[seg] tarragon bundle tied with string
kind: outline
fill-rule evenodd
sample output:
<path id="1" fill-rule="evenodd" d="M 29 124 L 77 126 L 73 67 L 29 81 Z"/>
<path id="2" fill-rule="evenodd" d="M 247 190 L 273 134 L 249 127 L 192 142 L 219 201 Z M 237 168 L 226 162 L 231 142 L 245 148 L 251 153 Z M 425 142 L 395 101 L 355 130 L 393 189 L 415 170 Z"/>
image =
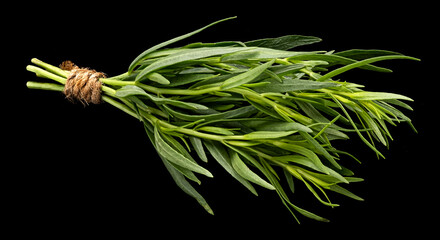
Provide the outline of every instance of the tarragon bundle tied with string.
<path id="1" fill-rule="evenodd" d="M 62 91 L 70 98 L 85 103 L 106 102 L 139 120 L 142 124 L 158 155 L 176 183 L 183 191 L 195 199 L 208 212 L 213 214 L 212 209 L 190 182 L 201 184 L 200 177 L 214 177 L 208 169 L 208 159 L 213 159 L 250 192 L 257 195 L 257 186 L 276 192 L 283 203 L 296 219 L 296 213 L 321 221 L 328 220 L 293 204 L 292 196 L 298 184 L 303 185 L 318 202 L 331 207 L 339 206 L 329 200 L 328 193 L 335 192 L 357 200 L 363 199 L 345 188 L 349 183 L 363 181 L 354 176 L 353 172 L 341 165 L 350 158 L 358 161 L 351 153 L 335 148 L 333 143 L 337 140 L 347 140 L 352 136 L 357 136 L 381 158 L 382 154 L 376 144 L 388 146 L 391 137 L 388 126 L 403 122 L 411 124 L 411 120 L 398 109 L 412 109 L 403 101 L 413 101 L 408 97 L 393 93 L 364 91 L 362 85 L 340 79 L 340 74 L 356 68 L 381 72 L 392 72 L 388 69 L 371 64 L 383 60 L 400 59 L 419 60 L 394 52 L 381 50 L 315 51 L 297 51 L 293 48 L 322 41 L 316 37 L 294 35 L 256 40 L 247 42 L 231 41 L 212 43 L 194 43 L 179 47 L 166 47 L 171 44 L 195 34 L 217 23 L 227 20 L 223 19 L 197 30 L 154 46 L 140 54 L 130 65 L 127 72 L 117 76 L 105 78 L 103 74 L 91 70 L 72 67 L 61 69 L 36 59 L 26 68 L 40 77 L 51 79 L 57 83 L 27 82 L 28 88 Z"/>

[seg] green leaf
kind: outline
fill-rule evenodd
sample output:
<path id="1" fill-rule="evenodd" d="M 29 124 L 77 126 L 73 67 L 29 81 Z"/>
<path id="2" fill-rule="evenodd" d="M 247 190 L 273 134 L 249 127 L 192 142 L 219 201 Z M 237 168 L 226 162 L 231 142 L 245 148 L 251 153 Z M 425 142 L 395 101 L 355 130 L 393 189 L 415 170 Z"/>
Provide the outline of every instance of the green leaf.
<path id="1" fill-rule="evenodd" d="M 402 55 L 399 53 L 395 52 L 386 50 L 368 49 L 350 49 L 352 50 L 348 50 L 334 53 L 334 55 L 336 55 L 356 60 L 363 60 L 368 58 L 381 56 L 392 55 Z"/>
<path id="2" fill-rule="evenodd" d="M 213 215 L 214 214 L 212 210 L 209 206 L 205 199 L 197 192 L 185 178 L 181 171 L 175 168 L 177 166 L 174 165 L 159 154 L 159 156 L 178 187 L 182 189 L 185 193 L 196 199 L 201 206 L 209 213 Z M 144 122 L 144 128 L 146 132 L 148 137 L 156 150 L 157 152 L 157 146 L 155 142 L 154 130 L 152 124 L 151 126 L 148 122 Z"/>
<path id="3" fill-rule="evenodd" d="M 172 177 L 178 187 L 182 189 L 185 193 L 197 200 L 198 203 L 209 213 L 213 215 L 214 215 L 213 211 L 212 210 L 206 201 L 191 185 L 180 172 L 171 165 L 168 161 L 161 157 L 164 164 L 166 168 Z"/>
<path id="4" fill-rule="evenodd" d="M 201 28 L 191 32 L 178 37 L 176 37 L 165 42 L 163 42 L 152 47 L 146 50 L 139 55 L 133 60 L 128 69 L 128 72 L 131 73 L 138 64 L 149 54 L 157 50 L 166 46 L 184 39 L 189 37 L 202 31 L 207 28 L 224 21 L 236 18 L 237 17 L 230 17 L 212 23 Z"/>
<path id="5" fill-rule="evenodd" d="M 215 133 L 217 134 L 229 136 L 233 135 L 235 134 L 231 131 L 225 128 L 210 126 L 205 126 L 198 128 L 198 130 L 206 132 Z"/>
<path id="6" fill-rule="evenodd" d="M 328 62 L 331 65 L 337 64 L 346 65 L 354 63 L 358 62 L 357 61 L 352 59 L 337 55 L 329 54 L 303 54 L 305 55 L 301 55 L 290 57 L 289 60 L 319 60 Z M 391 70 L 384 68 L 375 66 L 373 65 L 367 64 L 358 68 L 368 70 L 382 72 L 392 72 Z"/>
<path id="7" fill-rule="evenodd" d="M 187 158 L 193 162 L 196 163 L 196 162 L 192 157 L 180 143 L 172 137 L 167 135 L 162 135 L 163 139 L 173 148 Z M 199 184 L 201 184 L 201 182 L 192 171 L 177 165 L 173 163 L 171 163 L 175 169 L 176 168 L 179 171 L 186 177 L 191 180 Z"/>
<path id="8" fill-rule="evenodd" d="M 239 86 L 243 84 L 251 82 L 253 80 L 261 74 L 270 66 L 275 62 L 275 60 L 271 60 L 271 61 L 249 70 L 243 73 L 236 76 L 230 78 L 223 82 L 222 86 L 220 87 L 224 90 Z"/>
<path id="9" fill-rule="evenodd" d="M 349 121 L 352 125 L 356 132 L 363 142 L 380 156 L 384 158 L 385 158 L 383 154 L 374 146 L 365 138 L 359 130 L 355 123 L 350 116 L 343 105 L 338 99 L 338 97 L 332 94 L 329 94 L 330 98 L 331 97 L 344 113 Z M 341 101 L 342 99 L 339 98 Z"/>
<path id="10" fill-rule="evenodd" d="M 252 106 L 248 106 L 235 109 L 224 112 L 209 114 L 196 115 L 194 114 L 187 114 L 176 111 L 166 106 L 165 105 L 165 109 L 173 116 L 182 120 L 189 121 L 196 121 L 202 119 L 206 119 L 204 120 L 209 121 L 219 119 L 225 119 L 239 117 L 245 116 L 255 112 L 257 110 Z"/>
<path id="11" fill-rule="evenodd" d="M 298 132 L 296 131 L 256 131 L 243 135 L 243 138 L 247 140 L 266 139 L 276 139 L 288 136 L 292 134 Z"/>
<path id="12" fill-rule="evenodd" d="M 302 64 L 290 64 L 288 65 L 277 65 L 269 67 L 268 69 L 277 75 L 281 77 L 286 75 L 298 72 L 306 66 Z"/>
<path id="13" fill-rule="evenodd" d="M 293 193 L 295 192 L 295 188 L 293 178 L 291 174 L 285 169 L 283 169 L 283 172 L 289 187 L 290 191 Z"/>
<path id="14" fill-rule="evenodd" d="M 321 171 L 327 174 L 329 173 L 328 169 L 322 163 L 317 155 L 312 151 L 311 150 L 301 146 L 293 144 L 291 144 L 279 141 L 272 141 L 271 144 L 285 150 L 296 153 L 300 154 L 306 157 Z"/>
<path id="15" fill-rule="evenodd" d="M 256 129 L 258 131 L 300 131 L 307 132 L 311 133 L 312 131 L 313 130 L 306 126 L 299 123 L 293 122 L 284 122 L 273 120 L 253 120 L 243 123 L 248 127 Z"/>
<path id="16" fill-rule="evenodd" d="M 213 177 L 213 175 L 207 170 L 196 163 L 192 161 L 174 149 L 164 141 L 160 134 L 158 128 L 160 127 L 156 126 L 155 125 L 154 132 L 154 136 L 156 149 L 157 151 L 163 158 L 172 163 L 187 169 L 204 175 L 208 177 Z"/>
<path id="17" fill-rule="evenodd" d="M 234 170 L 241 176 L 249 181 L 259 185 L 270 190 L 275 190 L 275 188 L 271 185 L 249 169 L 245 163 L 241 160 L 237 152 L 231 151 L 230 157 L 231 161 L 231 164 Z"/>
<path id="18" fill-rule="evenodd" d="M 170 79 L 170 85 L 169 83 L 168 87 L 174 87 L 196 82 L 211 78 L 216 76 L 218 76 L 214 74 L 198 73 L 192 73 L 188 74 L 179 74 L 175 77 Z"/>
<path id="19" fill-rule="evenodd" d="M 271 184 L 275 187 L 278 194 L 283 203 L 299 223 L 298 219 L 296 217 L 289 207 L 289 206 L 293 208 L 296 211 L 306 217 L 319 221 L 325 222 L 329 222 L 329 220 L 312 213 L 297 206 L 293 204 L 290 200 L 275 176 L 273 175 L 269 169 L 267 169 L 271 166 L 265 162 L 263 162 L 264 167 L 264 172 Z"/>
<path id="20" fill-rule="evenodd" d="M 253 88 L 256 92 L 264 93 L 265 92 L 271 92 L 282 93 L 294 91 L 306 90 L 321 89 L 325 88 L 336 87 L 340 85 L 338 83 L 328 82 L 319 82 L 310 80 L 290 79 L 284 79 L 282 83 L 270 79 L 265 81 L 270 81 L 270 84 Z"/>
<path id="21" fill-rule="evenodd" d="M 269 38 L 261 39 L 245 42 L 246 46 L 251 46 L 268 48 L 280 50 L 287 50 L 300 46 L 307 45 L 315 43 L 322 41 L 320 38 L 311 36 L 293 35 L 288 35 L 284 36 L 275 38 Z"/>
<path id="22" fill-rule="evenodd" d="M 246 50 L 234 53 L 227 54 L 221 57 L 221 61 L 224 62 L 236 61 L 243 60 L 258 60 L 279 59 L 286 58 L 303 54 L 318 53 L 323 51 L 309 52 L 305 52 L 289 51 L 279 50 L 267 48 L 254 47 L 250 47 Z"/>
<path id="23" fill-rule="evenodd" d="M 344 93 L 343 95 L 351 98 L 357 100 L 381 100 L 398 99 L 410 101 L 414 100 L 410 98 L 399 94 L 390 93 L 382 92 L 377 92 L 359 91 L 361 92 L 348 93 Z"/>
<path id="24" fill-rule="evenodd" d="M 202 139 L 192 136 L 189 137 L 191 143 L 197 154 L 202 161 L 207 162 L 208 160 L 205 153 L 201 140 Z"/>
<path id="25" fill-rule="evenodd" d="M 231 53 L 244 50 L 249 48 L 239 47 L 219 47 L 215 48 L 202 48 L 188 49 L 184 51 L 178 52 L 162 58 L 152 63 L 142 70 L 136 77 L 136 82 L 142 81 L 151 73 L 158 70 L 175 64 L 180 63 L 187 61 L 199 59 L 208 57 L 224 55 L 224 54 Z"/>
<path id="26" fill-rule="evenodd" d="M 323 81 L 331 78 L 349 70 L 363 66 L 372 63 L 379 61 L 397 59 L 402 59 L 415 60 L 419 61 L 419 59 L 412 57 L 401 55 L 388 55 L 386 56 L 382 56 L 369 58 L 364 60 L 341 67 L 330 72 L 320 77 L 317 81 Z"/>
<path id="27" fill-rule="evenodd" d="M 332 165 L 338 169 L 342 169 L 341 167 L 324 147 L 321 146 L 317 140 L 310 136 L 311 135 L 305 132 L 300 132 L 301 136 L 305 138 L 315 149 L 315 151 L 323 155 Z"/>
<path id="28" fill-rule="evenodd" d="M 158 83 L 163 85 L 167 85 L 170 84 L 170 81 L 161 75 L 162 74 L 156 73 L 151 73 L 146 76 L 149 80 L 150 80 Z"/>
<path id="29" fill-rule="evenodd" d="M 336 185 L 332 185 L 327 188 L 327 189 L 349 197 L 359 201 L 364 201 L 364 199 L 352 193 L 346 189 L 340 186 Z"/>
<path id="30" fill-rule="evenodd" d="M 209 47 L 215 47 L 234 46 L 241 46 L 246 47 L 242 42 L 238 41 L 223 41 L 221 42 L 207 43 L 199 42 L 191 43 L 187 45 L 186 45 L 182 48 L 192 48 Z"/>
<path id="31" fill-rule="evenodd" d="M 230 157 L 229 156 L 227 151 L 226 150 L 220 143 L 212 141 L 206 140 L 204 143 L 206 147 L 215 160 L 233 177 L 243 185 L 255 195 L 258 196 L 258 195 L 255 189 L 247 180 L 242 177 L 236 172 L 232 166 Z"/>

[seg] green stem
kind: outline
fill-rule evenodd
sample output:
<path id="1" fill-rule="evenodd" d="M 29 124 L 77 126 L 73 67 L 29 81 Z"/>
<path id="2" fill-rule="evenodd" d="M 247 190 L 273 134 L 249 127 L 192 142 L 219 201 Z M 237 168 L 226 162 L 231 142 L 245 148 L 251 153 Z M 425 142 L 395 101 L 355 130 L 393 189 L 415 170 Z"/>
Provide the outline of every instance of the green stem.
<path id="1" fill-rule="evenodd" d="M 64 85 L 65 85 L 66 81 L 66 78 L 55 74 L 40 68 L 32 65 L 28 65 L 26 68 L 26 70 L 27 70 L 34 73 L 39 77 L 46 78 L 53 80 Z"/>
<path id="2" fill-rule="evenodd" d="M 38 66 L 39 66 L 47 70 L 48 71 L 53 73 L 57 75 L 62 77 L 67 78 L 68 74 L 68 71 L 66 71 L 52 65 L 46 63 L 36 58 L 32 58 L 34 59 L 31 59 L 31 62 Z"/>
<path id="3" fill-rule="evenodd" d="M 65 86 L 53 83 L 44 83 L 28 81 L 26 84 L 27 87 L 31 89 L 47 90 L 56 91 L 63 91 L 64 87 Z"/>

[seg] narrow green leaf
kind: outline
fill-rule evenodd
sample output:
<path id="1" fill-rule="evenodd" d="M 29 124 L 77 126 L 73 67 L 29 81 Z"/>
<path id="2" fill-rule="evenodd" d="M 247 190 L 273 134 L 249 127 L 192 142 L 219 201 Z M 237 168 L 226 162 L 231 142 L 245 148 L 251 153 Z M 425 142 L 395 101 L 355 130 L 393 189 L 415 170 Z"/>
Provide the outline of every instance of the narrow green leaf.
<path id="1" fill-rule="evenodd" d="M 246 46 L 251 46 L 268 48 L 280 50 L 287 50 L 300 46 L 307 45 L 315 43 L 322 41 L 320 38 L 311 36 L 293 35 L 288 35 L 284 36 L 275 38 L 269 38 L 261 39 L 245 42 Z"/>
<path id="2" fill-rule="evenodd" d="M 136 82 L 142 81 L 151 73 L 163 68 L 179 63 L 192 60 L 215 56 L 220 56 L 229 53 L 240 51 L 247 49 L 243 47 L 218 47 L 216 48 L 202 48 L 188 49 L 162 58 L 152 63 L 142 70 L 136 77 Z"/>
<path id="3" fill-rule="evenodd" d="M 221 62 L 226 62 L 244 60 L 260 60 L 277 59 L 281 59 L 290 57 L 303 54 L 319 53 L 324 51 L 309 52 L 287 51 L 268 48 L 254 47 L 248 47 L 250 49 L 234 53 L 227 54 L 221 57 Z"/>
<path id="4" fill-rule="evenodd" d="M 374 133 L 380 141 L 384 146 L 387 146 L 387 142 L 382 133 L 379 127 L 373 119 L 365 112 L 358 112 L 359 115 L 364 121 L 367 125 Z"/>
<path id="5" fill-rule="evenodd" d="M 195 136 L 190 136 L 189 138 L 191 143 L 197 154 L 202 161 L 207 162 L 208 160 L 204 150 L 203 145 L 200 138 L 194 137 Z"/>
<path id="6" fill-rule="evenodd" d="M 188 84 L 204 80 L 212 78 L 218 75 L 213 74 L 199 73 L 198 73 L 194 73 L 190 74 L 179 74 L 175 77 L 170 79 L 170 85 L 169 83 L 168 87 L 174 87 Z"/>
<path id="7" fill-rule="evenodd" d="M 357 60 L 352 59 L 337 55 L 329 54 L 303 54 L 305 55 L 301 55 L 290 57 L 289 60 L 302 60 L 306 61 L 315 60 L 320 60 L 328 62 L 331 65 L 339 64 L 344 65 L 352 64 L 357 62 Z M 361 66 L 359 68 L 367 70 L 382 72 L 393 72 L 390 70 L 385 68 L 374 66 L 375 65 L 365 64 L 367 65 Z"/>
<path id="8" fill-rule="evenodd" d="M 166 168 L 172 177 L 178 187 L 182 189 L 185 193 L 197 200 L 197 201 L 206 211 L 212 215 L 214 215 L 213 211 L 208 204 L 204 198 L 193 188 L 189 182 L 185 180 L 185 177 L 166 160 L 161 157 L 164 164 Z"/>
<path id="9" fill-rule="evenodd" d="M 151 73 L 147 75 L 147 78 L 152 81 L 156 82 L 163 85 L 167 85 L 170 84 L 170 81 L 161 75 L 162 74 L 157 73 L 153 72 L 155 73 Z"/>
<path id="10" fill-rule="evenodd" d="M 342 111 L 343 111 L 347 118 L 350 122 L 358 135 L 364 143 L 374 151 L 380 156 L 383 158 L 385 158 L 383 154 L 376 148 L 366 139 L 365 138 L 359 130 L 355 123 L 341 102 L 338 100 L 338 97 L 332 94 L 329 94 L 329 95 L 338 105 Z M 340 97 L 339 99 L 342 100 Z"/>
<path id="11" fill-rule="evenodd" d="M 201 28 L 191 32 L 178 37 L 176 37 L 165 42 L 163 42 L 152 47 L 146 50 L 139 55 L 133 60 L 128 69 L 128 71 L 130 74 L 139 63 L 141 61 L 149 54 L 157 50 L 166 46 L 184 39 L 189 37 L 202 31 L 207 28 L 224 21 L 236 18 L 237 17 L 230 17 L 212 23 Z"/>
<path id="12" fill-rule="evenodd" d="M 282 83 L 270 79 L 264 81 L 267 81 L 271 83 L 263 86 L 254 87 L 253 89 L 257 92 L 271 92 L 282 93 L 295 91 L 321 89 L 325 88 L 336 87 L 340 85 L 338 83 L 328 82 L 319 82 L 310 80 L 290 79 L 284 79 Z"/>
<path id="13" fill-rule="evenodd" d="M 293 144 L 291 144 L 279 141 L 272 141 L 271 144 L 280 148 L 296 153 L 300 154 L 306 157 L 321 171 L 327 174 L 329 173 L 328 169 L 324 166 L 317 155 L 312 151 L 311 150 L 301 146 Z"/>
<path id="14" fill-rule="evenodd" d="M 350 49 L 352 50 L 348 50 L 339 52 L 335 52 L 334 55 L 336 55 L 356 60 L 363 60 L 368 58 L 381 56 L 392 55 L 402 55 L 399 53 L 395 52 L 386 50 L 368 49 Z"/>
<path id="15" fill-rule="evenodd" d="M 293 178 L 291 174 L 285 169 L 283 169 L 283 172 L 289 187 L 290 191 L 293 193 L 295 192 L 295 188 Z"/>
<path id="16" fill-rule="evenodd" d="M 251 82 L 253 80 L 261 74 L 270 66 L 275 62 L 274 58 L 273 60 L 254 68 L 236 76 L 230 78 L 223 82 L 222 86 L 220 87 L 224 90 L 239 86 L 243 84 Z"/>
<path id="17" fill-rule="evenodd" d="M 247 140 L 266 139 L 277 139 L 288 136 L 292 134 L 298 132 L 296 131 L 256 131 L 243 135 L 243 138 Z"/>
<path id="18" fill-rule="evenodd" d="M 340 186 L 336 185 L 332 185 L 327 188 L 327 189 L 349 197 L 359 201 L 364 201 L 364 199 L 352 193 L 346 189 Z"/>
<path id="19" fill-rule="evenodd" d="M 241 46 L 245 47 L 247 46 L 243 43 L 239 41 L 224 41 L 220 42 L 208 43 L 199 42 L 191 43 L 187 45 L 186 45 L 182 48 L 192 48 L 209 47 L 215 47 L 234 46 Z"/>
<path id="20" fill-rule="evenodd" d="M 187 121 L 196 121 L 202 119 L 206 119 L 204 120 L 209 121 L 219 119 L 226 119 L 231 118 L 242 117 L 250 114 L 255 112 L 257 110 L 252 106 L 248 106 L 235 109 L 224 112 L 222 112 L 211 114 L 201 114 L 203 115 L 190 114 L 182 113 L 174 110 L 166 106 L 165 105 L 165 109 L 171 114 L 177 118 Z"/>
<path id="21" fill-rule="evenodd" d="M 205 126 L 198 128 L 198 130 L 206 132 L 215 133 L 217 134 L 229 136 L 233 135 L 235 134 L 231 131 L 225 128 L 210 126 Z"/>
<path id="22" fill-rule="evenodd" d="M 235 152 L 231 151 L 230 158 L 231 160 L 231 164 L 234 170 L 241 176 L 249 181 L 259 185 L 270 190 L 275 190 L 275 188 L 256 174 L 250 170 L 247 166 L 240 158 L 237 152 Z"/>
<path id="23" fill-rule="evenodd" d="M 162 135 L 163 139 L 173 148 L 187 158 L 193 162 L 196 163 L 196 162 L 185 148 L 176 140 L 172 137 L 167 135 Z M 173 163 L 171 163 L 175 169 L 176 168 L 179 171 L 186 177 L 191 180 L 199 184 L 201 184 L 201 182 L 193 172 L 183 167 L 177 165 Z"/>
<path id="24" fill-rule="evenodd" d="M 320 77 L 317 81 L 323 81 L 331 78 L 342 73 L 352 69 L 356 68 L 372 63 L 379 61 L 397 59 L 402 59 L 415 60 L 419 61 L 419 59 L 412 57 L 401 55 L 389 55 L 385 56 L 382 56 L 369 58 L 358 62 L 347 65 L 334 70 Z"/>
<path id="25" fill-rule="evenodd" d="M 252 121 L 244 122 L 245 125 L 252 128 L 256 129 L 258 131 L 300 131 L 307 132 L 311 133 L 313 131 L 308 127 L 299 123 L 293 122 L 284 122 L 273 120 L 254 120 Z"/>
<path id="26" fill-rule="evenodd" d="M 348 93 L 347 93 L 342 94 L 353 99 L 358 100 L 379 100 L 398 99 L 410 101 L 414 101 L 411 98 L 398 94 L 391 93 L 381 92 L 380 92 L 358 91 L 360 92 Z"/>
<path id="27" fill-rule="evenodd" d="M 154 136 L 156 148 L 157 152 L 165 159 L 170 162 L 187 169 L 204 175 L 208 177 L 213 177 L 213 175 L 207 170 L 196 163 L 192 161 L 174 149 L 164 141 L 159 132 L 158 127 L 157 125 L 154 129 Z"/>
<path id="28" fill-rule="evenodd" d="M 227 151 L 226 150 L 220 143 L 212 141 L 206 140 L 204 143 L 206 147 L 215 160 L 233 177 L 243 185 L 255 195 L 258 196 L 258 195 L 255 189 L 247 180 L 242 177 L 236 172 L 232 166 L 230 157 L 229 156 Z"/>
<path id="29" fill-rule="evenodd" d="M 316 152 L 317 152 L 323 155 L 332 165 L 338 169 L 341 169 L 341 167 L 324 147 L 321 146 L 317 140 L 310 136 L 311 135 L 305 132 L 300 132 L 301 136 L 303 137 L 315 148 Z"/>

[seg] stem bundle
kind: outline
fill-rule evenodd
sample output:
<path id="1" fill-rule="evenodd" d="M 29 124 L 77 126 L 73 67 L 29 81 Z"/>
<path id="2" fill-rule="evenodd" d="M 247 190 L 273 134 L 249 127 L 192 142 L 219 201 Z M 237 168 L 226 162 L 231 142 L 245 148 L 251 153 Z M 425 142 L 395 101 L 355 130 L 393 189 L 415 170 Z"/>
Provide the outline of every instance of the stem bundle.
<path id="1" fill-rule="evenodd" d="M 328 220 L 293 204 L 289 196 L 295 191 L 296 184 L 302 183 L 320 203 L 332 207 L 339 206 L 330 201 L 327 192 L 332 191 L 357 200 L 363 199 L 341 186 L 345 184 L 362 181 L 340 163 L 346 157 L 354 158 L 352 154 L 335 148 L 332 143 L 337 140 L 348 140 L 350 134 L 355 134 L 379 156 L 384 156 L 376 147 L 377 142 L 388 147 L 391 136 L 387 126 L 402 122 L 412 123 L 398 108 L 413 110 L 403 101 L 413 101 L 405 96 L 392 93 L 364 91 L 363 86 L 337 79 L 340 74 L 355 68 L 383 72 L 391 70 L 371 64 L 379 61 L 395 59 L 419 60 L 398 53 L 381 50 L 350 50 L 336 53 L 323 51 L 303 52 L 290 50 L 296 47 L 319 42 L 319 38 L 307 36 L 291 35 L 245 42 L 192 43 L 182 47 L 169 48 L 165 47 L 227 19 L 223 19 L 192 32 L 157 45 L 141 53 L 130 65 L 127 72 L 110 78 L 100 78 L 103 100 L 139 120 L 162 161 L 176 183 L 184 192 L 196 199 L 207 212 L 214 213 L 205 200 L 189 182 L 201 183 L 199 174 L 208 177 L 214 177 L 198 160 L 207 162 L 209 155 L 243 186 L 257 196 L 255 185 L 277 192 L 282 202 L 294 216 L 298 213 L 307 217 L 321 221 Z M 71 73 L 33 58 L 32 64 L 26 68 L 40 77 L 51 79 L 57 83 L 27 82 L 28 88 L 59 91 L 64 91 L 66 81 Z M 290 194 L 282 184 L 284 180 L 287 184 Z"/>

